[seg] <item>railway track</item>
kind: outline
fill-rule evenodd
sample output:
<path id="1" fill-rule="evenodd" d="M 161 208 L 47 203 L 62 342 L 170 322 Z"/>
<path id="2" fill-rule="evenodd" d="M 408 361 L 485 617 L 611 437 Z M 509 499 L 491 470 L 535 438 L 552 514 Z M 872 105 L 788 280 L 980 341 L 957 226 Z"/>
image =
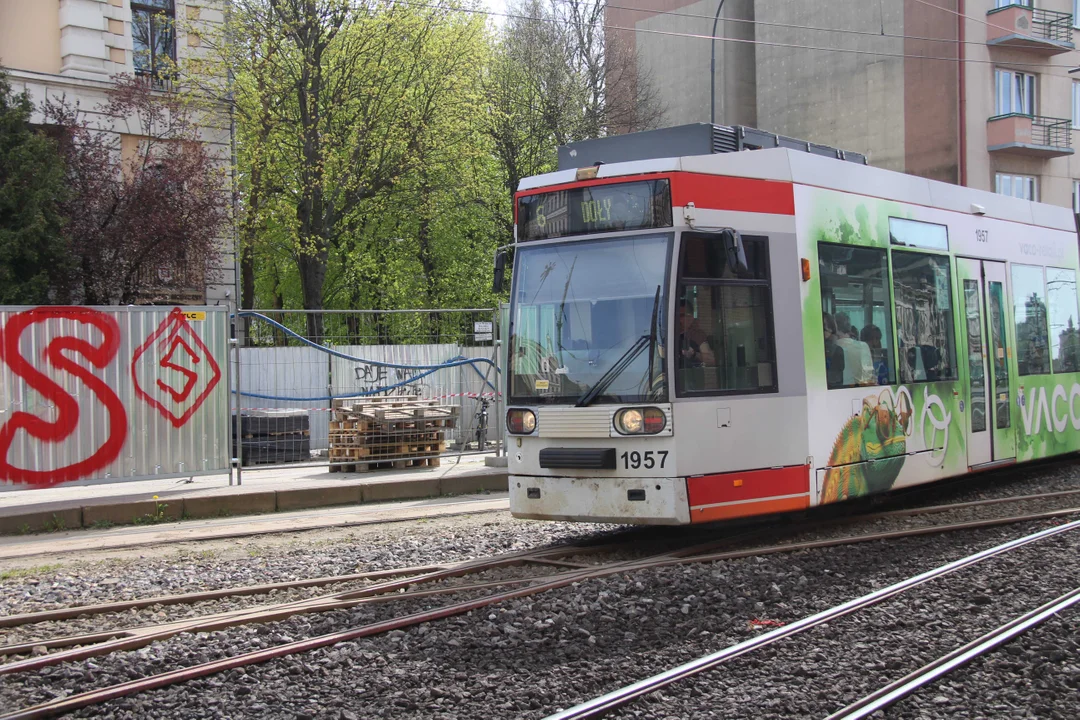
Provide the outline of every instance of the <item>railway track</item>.
<path id="1" fill-rule="evenodd" d="M 154 675 L 20 710 L 3 718 L 48 717 L 123 696 L 261 662 L 470 612 L 499 602 L 533 595 L 598 577 L 672 565 L 730 560 L 780 553 L 1061 518 L 1080 513 L 1078 506 L 1059 510 L 840 537 L 801 543 L 790 538 L 806 528 L 798 523 L 783 529 L 787 539 L 767 545 L 720 551 L 724 546 L 743 545 L 776 529 L 762 526 L 730 536 L 628 559 L 590 564 L 581 561 L 585 556 L 628 551 L 623 542 L 564 547 L 504 555 L 445 566 L 427 566 L 127 601 L 61 609 L 0 618 L 0 626 L 13 627 L 86 615 L 101 615 L 160 605 L 196 603 L 227 596 L 265 594 L 275 590 L 364 582 L 370 585 L 297 601 L 261 606 L 178 621 L 17 643 L 0 648 L 0 656 L 17 656 L 41 647 L 60 651 L 0 664 L 0 676 L 36 671 L 49 666 L 138 648 L 184 633 L 205 632 L 254 623 L 268 623 L 301 614 L 351 608 L 361 604 L 433 599 L 454 594 L 473 595 L 465 600 L 360 626 Z M 835 518 L 827 524 L 838 525 L 919 514 L 932 515 L 981 507 L 1000 507 L 1008 504 L 1072 499 L 1080 490 L 880 512 L 854 518 Z M 493 580 L 462 581 L 498 569 L 532 567 L 533 571 Z M 628 543 L 640 543 L 639 533 L 631 533 Z M 806 523 L 820 529 L 822 523 Z"/>
<path id="2" fill-rule="evenodd" d="M 829 716 L 825 720 L 860 720 L 896 703 L 927 685 L 936 681 L 951 672 L 989 653 L 1006 643 L 1033 629 L 1062 612 L 1080 604 L 1080 588 L 1076 588 L 1015 619 L 1003 624 L 969 643 L 868 695 Z"/>
<path id="3" fill-rule="evenodd" d="M 1054 537 L 1080 530 L 1080 519 L 1022 537 L 941 566 L 780 627 L 748 640 L 724 648 L 643 680 L 625 686 L 549 716 L 545 720 L 587 720 L 603 717 L 636 701 L 689 680 L 745 655 L 764 649 L 775 643 L 798 636 L 820 626 L 877 605 L 925 584 L 987 560 Z M 830 715 L 827 720 L 854 720 L 866 717 L 899 701 L 927 685 L 1080 603 L 1080 588 L 1075 588 L 1031 611 L 1000 625 L 976 639 L 950 652 Z"/>

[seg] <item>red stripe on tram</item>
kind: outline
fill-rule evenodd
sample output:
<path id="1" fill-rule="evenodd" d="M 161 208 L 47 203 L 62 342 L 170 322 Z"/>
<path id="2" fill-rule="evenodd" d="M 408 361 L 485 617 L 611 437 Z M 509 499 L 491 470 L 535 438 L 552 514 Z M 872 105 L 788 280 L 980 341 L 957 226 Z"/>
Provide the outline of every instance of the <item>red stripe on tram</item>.
<path id="1" fill-rule="evenodd" d="M 809 466 L 801 465 L 781 468 L 709 475 L 688 478 L 687 483 L 689 504 L 692 508 L 701 506 L 809 493 Z"/>
<path id="2" fill-rule="evenodd" d="M 793 184 L 786 182 L 694 173 L 673 173 L 672 178 L 672 201 L 674 206 L 685 206 L 692 201 L 697 208 L 785 215 L 795 215 Z"/>

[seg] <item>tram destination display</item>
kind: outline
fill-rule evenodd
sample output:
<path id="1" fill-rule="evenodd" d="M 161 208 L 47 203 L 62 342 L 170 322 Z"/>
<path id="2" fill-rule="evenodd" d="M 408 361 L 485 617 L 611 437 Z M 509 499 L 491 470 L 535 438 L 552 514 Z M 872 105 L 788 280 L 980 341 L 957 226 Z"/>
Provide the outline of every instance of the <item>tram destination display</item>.
<path id="1" fill-rule="evenodd" d="M 669 179 L 604 184 L 571 188 L 521 197 L 518 202 L 518 241 L 523 242 L 602 232 L 639 230 L 672 226 L 672 210 Z"/>

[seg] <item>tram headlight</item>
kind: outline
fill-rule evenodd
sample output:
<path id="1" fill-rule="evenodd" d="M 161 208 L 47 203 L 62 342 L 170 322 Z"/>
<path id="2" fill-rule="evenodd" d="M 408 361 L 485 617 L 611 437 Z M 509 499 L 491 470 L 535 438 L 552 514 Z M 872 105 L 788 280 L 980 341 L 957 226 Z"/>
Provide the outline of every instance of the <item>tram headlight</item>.
<path id="1" fill-rule="evenodd" d="M 626 408 L 616 413 L 614 420 L 615 428 L 620 434 L 629 435 L 656 434 L 662 432 L 666 426 L 666 415 L 658 408 L 651 407 L 647 408 Z"/>
<path id="2" fill-rule="evenodd" d="M 519 434 L 530 434 L 535 431 L 537 424 L 536 415 L 531 410 L 523 409 L 510 409 L 507 413 L 507 427 L 510 433 Z"/>

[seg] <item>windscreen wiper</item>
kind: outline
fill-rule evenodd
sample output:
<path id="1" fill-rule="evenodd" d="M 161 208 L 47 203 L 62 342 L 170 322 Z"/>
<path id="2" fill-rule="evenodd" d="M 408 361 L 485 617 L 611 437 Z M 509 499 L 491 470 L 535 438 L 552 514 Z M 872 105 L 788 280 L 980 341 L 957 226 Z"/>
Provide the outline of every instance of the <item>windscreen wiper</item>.
<path id="1" fill-rule="evenodd" d="M 608 371 L 603 374 L 593 387 L 580 397 L 575 406 L 580 407 L 588 406 L 602 393 L 606 390 L 615 379 L 619 375 L 633 362 L 640 353 L 650 345 L 650 335 L 641 335 L 616 362 Z"/>
<path id="2" fill-rule="evenodd" d="M 603 374 L 593 387 L 580 397 L 575 406 L 580 407 L 586 407 L 604 392 L 617 377 L 629 367 L 641 352 L 648 347 L 652 353 L 656 343 L 656 323 L 661 289 L 658 284 L 652 311 L 650 333 L 639 337 L 613 365 L 608 371 Z M 652 358 L 650 354 L 649 382 L 652 382 Z"/>

